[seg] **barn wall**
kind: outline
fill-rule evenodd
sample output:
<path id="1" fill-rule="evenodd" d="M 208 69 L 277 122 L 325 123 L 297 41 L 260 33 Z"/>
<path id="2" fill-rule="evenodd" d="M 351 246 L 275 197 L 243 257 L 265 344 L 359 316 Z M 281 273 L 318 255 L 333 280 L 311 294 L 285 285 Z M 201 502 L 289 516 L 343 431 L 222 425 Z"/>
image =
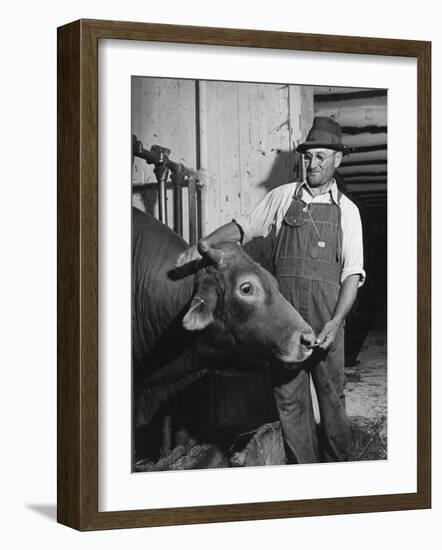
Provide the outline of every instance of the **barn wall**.
<path id="1" fill-rule="evenodd" d="M 313 119 L 313 89 L 308 87 L 268 84 L 212 82 L 200 82 L 201 167 L 206 173 L 204 201 L 204 233 L 206 234 L 240 214 L 248 213 L 272 188 L 296 179 L 297 156 L 294 152 L 299 142 L 305 139 Z M 257 375 L 224 378 L 213 374 L 201 383 L 208 395 L 207 426 L 231 432 L 237 430 L 242 433 L 255 429 L 264 423 L 276 419 L 269 373 Z M 264 266 L 271 270 L 272 243 L 270 238 L 256 240 L 246 249 Z"/>
<path id="2" fill-rule="evenodd" d="M 201 153 L 201 168 L 207 172 L 205 199 L 204 233 L 210 232 L 217 227 L 229 221 L 234 217 L 249 212 L 268 191 L 295 178 L 294 170 L 296 158 L 294 150 L 301 139 L 305 137 L 313 117 L 313 89 L 286 85 L 201 81 L 200 87 Z"/>
<path id="3" fill-rule="evenodd" d="M 366 205 L 369 209 L 386 207 L 387 173 L 387 90 L 369 90 L 350 88 L 315 87 L 314 92 L 315 115 L 332 117 L 341 125 L 343 132 L 343 141 L 348 145 L 355 148 L 354 152 L 344 157 L 339 173 L 343 176 L 347 189 L 356 199 L 360 205 Z"/>
<path id="4" fill-rule="evenodd" d="M 296 155 L 293 149 L 304 138 L 313 119 L 313 88 L 284 85 L 183 80 L 143 77 L 132 77 L 132 131 L 148 150 L 155 143 L 171 149 L 170 159 L 198 170 L 203 184 L 201 235 L 206 234 L 240 214 L 247 213 L 270 190 L 295 178 Z M 132 180 L 135 205 L 158 216 L 154 167 L 135 157 L 132 169 Z M 188 237 L 187 192 L 183 191 L 185 239 Z M 172 226 L 172 191 L 168 190 L 168 224 Z"/>
<path id="5" fill-rule="evenodd" d="M 145 148 L 150 149 L 155 143 L 171 150 L 170 159 L 189 167 L 196 167 L 196 125 L 195 82 L 191 80 L 183 80 L 163 78 L 132 77 L 132 107 L 131 111 L 132 125 L 132 131 L 143 143 Z M 153 171 L 154 165 L 148 165 L 143 159 L 134 158 L 132 169 L 133 201 L 135 205 L 144 211 L 148 211 L 158 217 L 158 209 L 157 192 L 154 186 L 157 181 Z M 173 201 L 172 192 L 169 188 L 167 195 L 168 225 L 172 227 L 173 216 L 172 207 Z M 184 189 L 183 199 L 185 227 L 184 238 L 188 238 L 187 190 Z"/>

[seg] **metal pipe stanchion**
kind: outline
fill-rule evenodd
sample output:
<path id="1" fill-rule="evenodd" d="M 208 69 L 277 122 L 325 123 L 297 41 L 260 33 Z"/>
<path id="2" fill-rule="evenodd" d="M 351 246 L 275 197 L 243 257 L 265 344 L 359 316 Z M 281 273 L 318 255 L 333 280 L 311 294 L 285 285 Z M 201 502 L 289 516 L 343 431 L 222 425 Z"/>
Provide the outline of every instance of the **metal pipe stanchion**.
<path id="1" fill-rule="evenodd" d="M 158 185 L 159 216 L 161 222 L 167 225 L 167 188 L 166 183 L 169 171 L 169 161 L 168 156 L 171 150 L 155 145 L 151 147 L 151 152 L 158 154 L 155 163 L 154 173 L 157 179 Z"/>
<path id="2" fill-rule="evenodd" d="M 173 187 L 174 206 L 173 221 L 174 231 L 183 236 L 183 216 L 182 189 L 187 183 L 188 189 L 189 221 L 189 240 L 192 245 L 201 237 L 203 222 L 202 209 L 202 184 L 194 171 L 187 168 L 182 164 L 169 160 L 170 149 L 157 145 L 153 145 L 150 150 L 146 150 L 141 142 L 133 134 L 132 139 L 132 150 L 133 156 L 143 159 L 146 163 L 155 165 L 154 171 L 157 181 L 159 212 L 159 218 L 162 223 L 167 224 L 167 179 L 170 170 Z"/>
<path id="3" fill-rule="evenodd" d="M 192 245 L 197 242 L 197 210 L 196 212 L 197 200 L 196 179 L 194 175 L 189 175 L 188 180 L 188 193 L 189 215 L 189 243 Z"/>
<path id="4" fill-rule="evenodd" d="M 185 168 L 183 164 L 179 164 L 175 170 L 171 172 L 171 177 L 173 184 L 174 210 L 174 230 L 181 236 L 183 236 L 183 217 L 182 190 L 185 173 Z"/>

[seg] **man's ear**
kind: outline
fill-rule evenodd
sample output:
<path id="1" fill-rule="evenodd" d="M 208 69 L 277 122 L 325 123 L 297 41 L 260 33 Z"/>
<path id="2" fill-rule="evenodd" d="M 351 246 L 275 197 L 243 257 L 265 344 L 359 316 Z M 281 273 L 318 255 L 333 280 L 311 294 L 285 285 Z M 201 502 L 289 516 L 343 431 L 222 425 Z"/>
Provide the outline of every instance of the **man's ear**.
<path id="1" fill-rule="evenodd" d="M 185 329 L 191 331 L 197 331 L 205 329 L 208 326 L 214 321 L 214 317 L 213 313 L 216 305 L 216 296 L 214 288 L 209 288 L 208 285 L 204 285 L 205 288 L 200 288 L 192 300 L 192 301 L 186 314 L 183 319 L 182 324 Z"/>
<path id="2" fill-rule="evenodd" d="M 341 151 L 337 151 L 335 155 L 334 162 L 335 169 L 336 168 L 338 168 L 342 162 L 343 154 Z"/>

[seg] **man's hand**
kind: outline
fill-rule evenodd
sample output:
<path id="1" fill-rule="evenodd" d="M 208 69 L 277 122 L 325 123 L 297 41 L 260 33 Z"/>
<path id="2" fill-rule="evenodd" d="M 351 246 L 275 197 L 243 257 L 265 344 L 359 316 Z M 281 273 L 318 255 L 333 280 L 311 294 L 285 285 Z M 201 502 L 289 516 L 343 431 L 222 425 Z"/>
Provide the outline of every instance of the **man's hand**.
<path id="1" fill-rule="evenodd" d="M 341 324 L 339 320 L 332 319 L 325 324 L 322 330 L 316 339 L 316 344 L 320 344 L 318 346 L 319 349 L 326 350 L 332 345 L 336 338 L 339 329 Z"/>
<path id="2" fill-rule="evenodd" d="M 341 324 L 350 310 L 356 297 L 358 285 L 360 278 L 360 274 L 354 274 L 347 277 L 342 284 L 337 304 L 331 320 L 326 323 L 316 340 L 317 347 L 324 350 L 328 349 L 334 342 Z"/>
<path id="3" fill-rule="evenodd" d="M 183 252 L 179 255 L 176 261 L 176 267 L 179 267 L 195 260 L 200 260 L 201 256 L 198 251 L 197 244 L 190 246 Z"/>

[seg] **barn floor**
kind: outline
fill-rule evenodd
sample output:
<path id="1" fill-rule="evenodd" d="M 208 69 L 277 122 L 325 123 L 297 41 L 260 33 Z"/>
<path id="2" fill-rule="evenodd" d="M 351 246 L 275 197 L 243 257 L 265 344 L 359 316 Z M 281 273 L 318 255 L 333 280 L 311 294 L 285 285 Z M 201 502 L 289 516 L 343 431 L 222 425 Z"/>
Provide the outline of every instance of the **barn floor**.
<path id="1" fill-rule="evenodd" d="M 353 460 L 387 459 L 387 331 L 383 328 L 378 328 L 369 332 L 358 357 L 358 364 L 346 369 L 347 384 L 346 389 L 346 404 L 353 430 L 354 446 L 352 456 Z"/>
<path id="2" fill-rule="evenodd" d="M 370 331 L 359 355 L 358 360 L 358 364 L 346 368 L 347 385 L 346 386 L 346 400 L 348 415 L 353 416 L 358 415 L 373 419 L 387 415 L 387 344 L 386 331 L 383 329 Z"/>

